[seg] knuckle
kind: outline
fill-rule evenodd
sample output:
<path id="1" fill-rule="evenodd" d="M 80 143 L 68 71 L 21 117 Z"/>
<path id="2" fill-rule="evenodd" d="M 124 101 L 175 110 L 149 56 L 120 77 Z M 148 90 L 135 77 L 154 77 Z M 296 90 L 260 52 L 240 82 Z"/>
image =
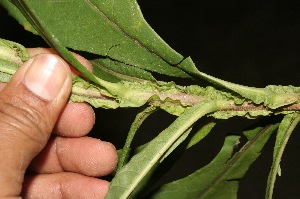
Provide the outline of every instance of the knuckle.
<path id="1" fill-rule="evenodd" d="M 45 135 L 43 135 L 45 130 L 49 129 L 50 125 L 45 114 L 41 110 L 45 109 L 39 106 L 42 106 L 42 104 L 36 102 L 33 107 L 33 105 L 29 103 L 24 98 L 15 96 L 9 99 L 5 98 L 0 98 L 0 121 L 2 125 L 1 128 L 1 133 L 10 133 L 6 136 L 26 136 L 22 139 L 29 139 L 36 142 L 40 143 L 44 141 Z"/>

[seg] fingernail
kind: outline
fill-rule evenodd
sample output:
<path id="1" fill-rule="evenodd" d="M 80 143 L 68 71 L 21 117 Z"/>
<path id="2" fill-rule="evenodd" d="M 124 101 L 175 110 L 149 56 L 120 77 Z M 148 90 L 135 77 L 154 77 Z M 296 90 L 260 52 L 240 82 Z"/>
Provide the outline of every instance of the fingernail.
<path id="1" fill-rule="evenodd" d="M 38 96 L 46 100 L 52 100 L 56 98 L 60 91 L 63 87 L 67 77 L 68 73 L 65 64 L 61 61 L 54 55 L 49 55 L 43 54 L 45 55 L 38 55 L 34 57 L 30 64 L 30 65 L 25 74 L 24 83 L 28 89 Z"/>

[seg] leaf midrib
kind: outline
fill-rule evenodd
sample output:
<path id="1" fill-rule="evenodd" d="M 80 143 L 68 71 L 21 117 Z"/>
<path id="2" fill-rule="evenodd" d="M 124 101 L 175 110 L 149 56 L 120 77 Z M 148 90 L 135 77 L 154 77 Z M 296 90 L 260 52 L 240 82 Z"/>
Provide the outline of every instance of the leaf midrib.
<path id="1" fill-rule="evenodd" d="M 169 64 L 172 65 L 171 63 L 170 63 L 162 57 L 154 52 L 148 49 L 145 45 L 141 43 L 137 40 L 135 39 L 125 31 L 117 24 L 112 20 L 105 14 L 95 5 L 89 0 L 85 0 L 85 2 L 89 4 L 93 10 L 100 15 L 100 17 L 104 18 L 107 21 L 115 28 L 122 33 L 125 37 L 129 39 L 133 42 L 140 46 L 140 47 L 144 49 L 153 55 L 164 61 Z M 110 58 L 112 58 L 107 54 L 106 56 Z M 181 59 L 178 64 L 183 61 Z M 176 63 L 175 65 L 177 65 Z"/>
<path id="2" fill-rule="evenodd" d="M 216 184 L 220 183 L 225 175 L 233 168 L 235 164 L 242 156 L 255 142 L 255 141 L 269 129 L 273 126 L 271 125 L 268 126 L 261 130 L 261 132 L 259 133 L 252 139 L 247 143 L 246 144 L 236 156 L 235 158 L 233 155 L 233 159 L 231 159 L 229 164 L 223 172 L 211 183 L 209 187 L 207 187 L 202 193 L 201 192 L 197 198 L 200 198 L 211 190 Z"/>

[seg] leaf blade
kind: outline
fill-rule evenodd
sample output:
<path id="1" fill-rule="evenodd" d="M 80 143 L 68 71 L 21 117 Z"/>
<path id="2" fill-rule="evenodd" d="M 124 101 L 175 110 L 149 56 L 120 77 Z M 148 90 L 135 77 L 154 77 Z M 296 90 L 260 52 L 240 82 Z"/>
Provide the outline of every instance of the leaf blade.
<path id="1" fill-rule="evenodd" d="M 299 122 L 300 120 L 300 114 L 298 113 L 293 113 L 295 114 L 290 114 L 286 115 L 280 124 L 276 138 L 273 155 L 273 160 L 270 172 L 268 178 L 267 182 L 267 186 L 265 198 L 271 199 L 272 197 L 277 174 L 280 172 L 280 163 L 284 150 L 289 139 L 294 129 Z"/>
<path id="2" fill-rule="evenodd" d="M 201 102 L 185 112 L 180 116 L 165 130 L 158 136 L 148 143 L 144 150 L 132 158 L 129 163 L 124 166 L 115 177 L 112 182 L 108 193 L 106 197 L 107 199 L 112 198 L 127 198 L 138 185 L 155 164 L 182 134 L 195 122 L 202 116 L 208 113 L 217 109 L 215 102 L 209 101 L 205 102 Z"/>
<path id="3" fill-rule="evenodd" d="M 180 63 L 183 58 L 180 54 L 175 51 L 159 37 L 144 19 L 136 1 L 128 0 L 101 1 L 97 0 L 75 1 L 75 0 L 66 2 L 62 1 L 46 1 L 48 2 L 14 0 L 13 2 L 19 7 L 28 20 L 39 32 L 51 45 L 51 37 L 59 41 L 63 46 L 77 50 L 84 51 L 99 55 L 105 58 L 125 63 L 129 66 L 141 68 L 147 70 L 172 76 L 185 77 L 190 77 L 188 74 L 175 66 Z M 108 7 L 113 6 L 113 10 Z M 44 30 L 47 34 L 41 32 Z M 128 21 L 126 17 L 130 17 Z"/>
<path id="4" fill-rule="evenodd" d="M 271 134 L 277 127 L 275 124 L 266 128 L 267 129 L 261 128 L 256 129 L 251 132 L 256 134 L 242 149 L 233 156 L 232 153 L 239 140 L 239 136 L 230 135 L 226 137 L 224 144 L 221 150 L 214 160 L 206 166 L 198 170 L 194 173 L 184 178 L 167 184 L 160 187 L 159 191 L 150 196 L 153 198 L 157 199 L 170 198 L 179 199 L 184 198 L 236 198 L 238 186 L 238 181 L 245 173 L 248 169 L 251 163 L 258 157 L 258 153 L 267 141 Z"/>

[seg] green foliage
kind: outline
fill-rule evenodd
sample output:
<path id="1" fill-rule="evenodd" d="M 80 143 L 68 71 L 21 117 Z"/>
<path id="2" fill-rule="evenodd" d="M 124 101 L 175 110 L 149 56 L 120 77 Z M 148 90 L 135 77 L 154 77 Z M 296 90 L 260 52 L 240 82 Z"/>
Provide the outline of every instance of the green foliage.
<path id="1" fill-rule="evenodd" d="M 66 60 L 76 68 L 84 77 L 78 76 L 73 77 L 73 86 L 69 101 L 82 102 L 87 102 L 96 108 L 114 109 L 118 108 L 141 107 L 145 108 L 137 116 L 130 129 L 126 143 L 120 153 L 120 162 L 118 168 L 113 177 L 109 192 L 106 198 L 139 198 L 160 177 L 172 167 L 184 151 L 199 143 L 211 130 L 218 123 L 215 119 L 227 119 L 235 116 L 249 118 L 270 117 L 277 114 L 285 114 L 284 120 L 279 124 L 272 122 L 244 133 L 249 142 L 237 149 L 240 136 L 227 136 L 219 153 L 209 164 L 190 175 L 167 184 L 151 192 L 147 197 L 158 198 L 236 198 L 240 179 L 242 179 L 252 163 L 256 160 L 271 134 L 279 127 L 274 150 L 273 162 L 267 185 L 266 198 L 271 198 L 277 173 L 280 169 L 279 164 L 288 139 L 299 121 L 299 106 L 300 88 L 291 86 L 279 86 L 271 85 L 264 88 L 255 88 L 231 83 L 211 76 L 199 71 L 190 57 L 185 58 L 174 50 L 156 34 L 143 17 L 141 10 L 135 0 L 46 1 L 2 0 L 0 4 L 29 31 L 40 36 Z M 156 137 L 148 143 L 135 149 L 129 148 L 135 134 L 146 118 L 157 109 L 162 109 L 178 118 Z M 8 82 L 20 64 L 29 59 L 26 49 L 18 44 L 0 39 L 0 82 Z M 205 88 L 198 85 L 180 86 L 172 82 L 159 81 L 154 77 L 157 73 L 179 78 L 192 78 L 196 80 L 203 79 L 212 85 Z M 79 52 L 84 51 L 93 57 L 90 61 L 94 70 L 92 74 L 74 58 L 69 49 Z"/>
<path id="2" fill-rule="evenodd" d="M 197 104 L 190 109 L 186 111 L 179 117 L 166 129 L 150 142 L 147 145 L 142 151 L 132 158 L 114 178 L 110 187 L 111 191 L 108 193 L 107 198 L 127 198 L 131 193 L 139 184 L 146 175 L 152 168 L 157 162 L 161 161 L 161 159 L 167 151 L 193 124 L 195 122 L 204 115 L 217 109 L 216 103 L 213 101 L 205 101 Z"/>
<path id="3" fill-rule="evenodd" d="M 297 112 L 293 114 L 287 114 L 284 118 L 280 124 L 277 135 L 273 154 L 273 162 L 268 179 L 267 184 L 266 198 L 272 198 L 273 191 L 277 173 L 280 177 L 281 176 L 281 172 L 280 163 L 284 150 L 291 135 L 294 129 L 299 122 L 300 120 L 300 116 Z"/>
<path id="4" fill-rule="evenodd" d="M 164 185 L 151 195 L 151 198 L 161 199 L 168 198 L 180 199 L 183 198 L 236 198 L 237 194 L 239 181 L 244 175 L 250 166 L 256 159 L 259 155 L 260 151 L 272 133 L 279 125 L 273 125 L 265 128 L 259 127 L 247 132 L 251 134 L 252 138 L 237 152 L 233 155 L 235 149 L 239 143 L 240 136 L 231 135 L 226 137 L 223 147 L 213 161 L 206 166 L 198 170 L 192 174 L 182 179 Z"/>
<path id="5" fill-rule="evenodd" d="M 54 48 L 58 50 L 62 46 L 76 50 L 89 52 L 99 56 L 99 61 L 93 60 L 95 62 L 100 64 L 108 64 L 102 59 L 107 59 L 126 64 L 128 69 L 135 67 L 164 74 L 178 76 L 187 77 L 188 75 L 174 66 L 181 62 L 183 57 L 168 46 L 152 29 L 143 18 L 138 5 L 136 1 L 129 0 L 105 1 L 93 0 L 84 2 L 75 0 L 66 2 L 48 1 L 14 1 L 10 1 L 17 6 L 33 27 L 28 30 L 37 30 L 42 37 Z M 11 8 L 11 2 L 7 1 L 2 3 L 7 8 Z M 12 16 L 21 16 L 13 10 Z M 27 20 L 22 19 L 21 23 Z M 59 44 L 55 43 L 59 40 Z M 77 13 L 84 13 L 79 15 Z"/>

